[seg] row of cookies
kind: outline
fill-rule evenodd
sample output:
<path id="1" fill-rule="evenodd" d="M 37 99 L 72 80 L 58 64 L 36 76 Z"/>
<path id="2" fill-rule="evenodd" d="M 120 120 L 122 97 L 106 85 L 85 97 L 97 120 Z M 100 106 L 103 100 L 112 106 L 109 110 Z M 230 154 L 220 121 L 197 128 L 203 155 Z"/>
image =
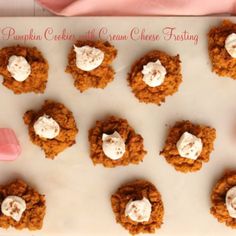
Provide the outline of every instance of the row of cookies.
<path id="1" fill-rule="evenodd" d="M 112 208 L 116 218 L 116 222 L 120 224 L 133 235 L 140 233 L 153 233 L 160 228 L 164 220 L 164 205 L 162 201 L 161 195 L 155 186 L 148 181 L 141 179 L 122 185 L 111 197 Z M 236 170 L 232 171 L 226 171 L 223 175 L 217 182 L 213 188 L 210 196 L 211 200 L 210 212 L 219 222 L 224 223 L 231 228 L 236 229 Z"/>
<path id="2" fill-rule="evenodd" d="M 116 192 L 111 197 L 111 206 L 115 216 L 116 222 L 120 224 L 133 235 L 140 233 L 153 233 L 160 228 L 164 221 L 164 206 L 161 195 L 155 186 L 149 181 L 143 179 L 139 179 L 125 184 L 118 188 Z M 5 229 L 12 227 L 19 229 L 39 230 L 43 227 L 43 223 L 46 212 L 46 200 L 45 195 L 39 193 L 22 180 L 18 179 L 5 185 L 0 185 L 0 204 L 1 208 L 0 215 L 0 227 Z M 232 228 L 236 228 L 236 171 L 227 171 L 218 181 L 212 190 L 211 197 L 211 203 L 210 212 L 219 222 L 224 223 Z"/>
<path id="3" fill-rule="evenodd" d="M 155 50 L 148 53 L 134 63 L 128 76 L 128 82 L 134 94 L 141 102 L 158 104 L 159 105 L 164 102 L 166 97 L 175 93 L 182 81 L 181 66 L 179 55 L 175 56 L 171 56 L 159 50 Z M 109 42 L 95 41 L 77 41 L 70 50 L 68 57 L 68 63 L 66 71 L 72 75 L 75 87 L 82 92 L 90 88 L 105 88 L 114 78 L 115 73 L 112 64 L 117 55 L 117 50 Z M 33 48 L 18 46 L 4 48 L 0 50 L 0 73 L 3 77 L 3 85 L 12 90 L 17 94 L 30 92 L 43 93 L 46 87 L 49 66 L 47 61 L 39 50 Z M 212 65 L 212 70 L 221 76 L 227 76 L 236 79 L 235 63 L 236 53 L 236 25 L 226 19 L 221 25 L 210 30 L 208 35 L 209 55 Z"/>
<path id="4" fill-rule="evenodd" d="M 144 147 L 142 136 L 135 131 L 126 119 L 111 116 L 104 120 L 96 122 L 95 126 L 90 129 L 88 137 L 90 145 L 90 156 L 94 164 L 101 164 L 106 167 L 125 166 L 129 164 L 138 164 L 142 162 L 147 152 Z M 41 109 L 37 111 L 29 110 L 24 115 L 24 122 L 28 127 L 28 131 L 31 141 L 43 149 L 47 158 L 53 159 L 61 152 L 68 147 L 72 146 L 75 142 L 78 129 L 75 120 L 71 111 L 62 104 L 54 101 L 46 100 Z M 216 129 L 203 125 L 194 124 L 189 121 L 180 121 L 170 128 L 164 147 L 160 154 L 165 157 L 166 161 L 175 167 L 176 170 L 184 172 L 191 172 L 199 170 L 204 162 L 208 162 L 211 153 L 214 147 L 214 141 L 216 137 Z"/>
<path id="5" fill-rule="evenodd" d="M 166 96 L 171 95 L 177 91 L 178 87 L 182 80 L 180 60 L 178 55 L 175 57 L 170 56 L 163 52 L 155 50 L 146 55 L 134 64 L 128 78 L 129 83 L 136 97 L 141 101 L 159 104 L 164 101 Z M 95 41 L 77 41 L 73 46 L 68 57 L 68 65 L 65 71 L 72 75 L 75 87 L 82 92 L 90 88 L 105 88 L 114 78 L 115 72 L 111 65 L 117 54 L 117 50 L 109 42 Z M 43 56 L 41 52 L 36 48 L 22 47 L 24 46 L 17 46 L 7 47 L 0 50 L 0 73 L 3 77 L 3 85 L 10 89 L 16 94 L 31 92 L 39 93 L 43 93 L 46 88 L 49 66 L 47 61 Z"/>

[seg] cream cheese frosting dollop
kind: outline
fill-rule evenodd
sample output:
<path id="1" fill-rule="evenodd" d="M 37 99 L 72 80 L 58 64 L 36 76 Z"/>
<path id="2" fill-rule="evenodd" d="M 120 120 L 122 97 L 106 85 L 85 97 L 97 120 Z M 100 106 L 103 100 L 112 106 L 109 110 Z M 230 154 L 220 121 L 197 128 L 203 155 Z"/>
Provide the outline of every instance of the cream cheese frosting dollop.
<path id="1" fill-rule="evenodd" d="M 143 80 L 148 86 L 152 87 L 156 87 L 161 85 L 164 81 L 166 73 L 167 73 L 165 67 L 161 64 L 160 60 L 155 61 L 157 62 L 150 62 L 143 66 L 142 75 L 143 73 Z"/>
<path id="2" fill-rule="evenodd" d="M 180 138 L 176 145 L 178 150 L 178 152 L 181 157 L 188 158 L 194 160 L 196 160 L 199 156 L 201 153 L 203 146 L 202 140 L 194 135 L 188 132 L 184 132 Z"/>
<path id="3" fill-rule="evenodd" d="M 117 131 L 114 132 L 114 133 L 110 135 L 103 133 L 102 138 L 103 143 L 102 144 L 102 149 L 106 156 L 113 160 L 117 160 L 121 158 L 124 155 L 125 151 L 125 142 Z"/>
<path id="4" fill-rule="evenodd" d="M 15 220 L 16 221 L 20 221 L 22 215 L 26 209 L 26 203 L 24 199 L 20 197 L 16 196 L 7 196 L 3 201 L 1 205 L 1 210 L 4 215 L 9 216 Z"/>
<path id="5" fill-rule="evenodd" d="M 13 55 L 9 58 L 8 62 L 7 69 L 10 73 L 11 75 L 16 81 L 21 82 L 25 81 L 27 79 L 31 72 L 31 67 L 30 65 L 24 57 L 20 56 Z"/>
<path id="6" fill-rule="evenodd" d="M 225 41 L 225 48 L 230 55 L 231 57 L 236 58 L 236 33 L 230 33 L 232 34 L 228 35 Z"/>
<path id="7" fill-rule="evenodd" d="M 74 50 L 76 54 L 76 66 L 80 69 L 84 71 L 90 71 L 95 69 L 101 65 L 104 59 L 104 52 L 98 48 L 87 46 L 78 47 L 74 45 Z"/>
<path id="8" fill-rule="evenodd" d="M 226 196 L 225 203 L 226 201 L 226 207 L 230 216 L 233 218 L 236 218 L 236 186 L 235 186 L 231 188 L 227 191 Z"/>
<path id="9" fill-rule="evenodd" d="M 136 222 L 145 222 L 149 221 L 151 215 L 152 207 L 150 201 L 146 198 L 144 196 L 142 200 L 129 201 L 126 206 L 125 211 L 125 216 L 127 216 L 132 220 Z"/>
<path id="10" fill-rule="evenodd" d="M 41 138 L 52 139 L 58 136 L 58 135 L 60 131 L 60 127 L 58 123 L 51 117 L 45 114 L 42 116 L 40 116 L 34 124 L 34 129 L 35 133 L 41 137 Z"/>

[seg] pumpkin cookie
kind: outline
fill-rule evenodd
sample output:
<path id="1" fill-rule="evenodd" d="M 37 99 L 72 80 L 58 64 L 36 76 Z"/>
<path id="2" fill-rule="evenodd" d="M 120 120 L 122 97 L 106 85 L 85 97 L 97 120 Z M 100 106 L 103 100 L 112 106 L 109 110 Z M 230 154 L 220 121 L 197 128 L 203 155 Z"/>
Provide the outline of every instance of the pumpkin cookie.
<path id="1" fill-rule="evenodd" d="M 153 103 L 159 105 L 164 102 L 166 97 L 173 94 L 178 91 L 178 87 L 182 81 L 181 68 L 181 62 L 178 55 L 173 57 L 163 52 L 155 50 L 148 53 L 136 62 L 134 63 L 128 76 L 128 81 L 134 95 L 138 98 L 140 102 Z"/>
<path id="2" fill-rule="evenodd" d="M 154 233 L 156 229 L 160 228 L 163 223 L 164 209 L 160 193 L 157 190 L 155 186 L 151 183 L 147 181 L 143 180 L 137 180 L 121 186 L 111 197 L 111 202 L 112 208 L 116 218 L 117 223 L 120 223 L 130 234 L 134 235 L 140 233 Z"/>
<path id="3" fill-rule="evenodd" d="M 30 110 L 25 113 L 23 118 L 25 123 L 29 128 L 29 135 L 32 142 L 40 147 L 45 152 L 46 158 L 54 159 L 57 154 L 76 143 L 75 139 L 78 132 L 74 118 L 72 112 L 67 109 L 63 104 L 47 100 L 46 100 L 44 104 L 41 109 L 37 112 Z"/>
<path id="4" fill-rule="evenodd" d="M 38 93 L 43 93 L 46 87 L 48 76 L 48 70 L 49 66 L 46 60 L 41 53 L 36 47 L 31 48 L 17 45 L 18 46 L 7 47 L 0 49 L 0 73 L 3 77 L 3 85 L 12 90 L 16 94 L 27 93 L 31 92 Z"/>
<path id="5" fill-rule="evenodd" d="M 90 88 L 105 88 L 114 78 L 115 73 L 111 65 L 117 54 L 117 50 L 109 42 L 95 41 L 77 41 L 73 46 L 68 56 L 68 65 L 65 71 L 71 74 L 74 80 L 74 86 L 82 92 Z"/>
<path id="6" fill-rule="evenodd" d="M 212 65 L 212 71 L 213 71 L 220 76 L 225 77 L 229 77 L 233 79 L 236 79 L 236 24 L 235 24 L 228 20 L 223 20 L 220 25 L 211 29 L 208 34 L 208 47 L 209 55 Z"/>
<path id="7" fill-rule="evenodd" d="M 112 116 L 103 121 L 97 121 L 94 128 L 90 129 L 89 133 L 90 151 L 90 156 L 94 164 L 103 164 L 103 166 L 108 167 L 124 166 L 130 164 L 137 164 L 142 161 L 146 152 L 144 149 L 143 140 L 142 136 L 136 133 L 133 128 L 129 125 L 127 120 Z"/>
<path id="8" fill-rule="evenodd" d="M 174 166 L 177 171 L 186 172 L 193 172 L 201 169 L 203 162 L 208 162 L 210 155 L 214 148 L 213 144 L 216 137 L 216 130 L 210 127 L 201 125 L 193 124 L 189 121 L 182 121 L 176 123 L 170 130 L 163 149 L 159 154 L 164 156 L 167 162 Z"/>
<path id="9" fill-rule="evenodd" d="M 30 230 L 40 230 L 43 225 L 43 220 L 45 215 L 46 209 L 45 197 L 27 185 L 23 180 L 17 180 L 13 182 L 4 186 L 0 186 L 0 202 L 1 206 L 0 219 L 0 227 L 6 229 L 10 227 L 10 226 L 20 230 L 20 229 L 27 228 Z"/>
<path id="10" fill-rule="evenodd" d="M 236 229 L 236 171 L 227 171 L 223 176 L 217 183 L 213 189 L 211 195 L 211 200 L 212 206 L 210 210 L 211 214 L 221 223 L 225 223 L 228 226 Z"/>

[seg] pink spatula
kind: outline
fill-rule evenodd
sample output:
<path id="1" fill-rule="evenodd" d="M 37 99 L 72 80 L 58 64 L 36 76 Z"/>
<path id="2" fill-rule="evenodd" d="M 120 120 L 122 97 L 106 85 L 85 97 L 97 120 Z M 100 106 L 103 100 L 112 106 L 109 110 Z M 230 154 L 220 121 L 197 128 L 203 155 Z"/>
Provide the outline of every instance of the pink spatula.
<path id="1" fill-rule="evenodd" d="M 0 161 L 12 161 L 16 159 L 17 159 L 21 152 L 21 147 L 17 138 L 13 130 L 8 128 L 0 128 Z"/>

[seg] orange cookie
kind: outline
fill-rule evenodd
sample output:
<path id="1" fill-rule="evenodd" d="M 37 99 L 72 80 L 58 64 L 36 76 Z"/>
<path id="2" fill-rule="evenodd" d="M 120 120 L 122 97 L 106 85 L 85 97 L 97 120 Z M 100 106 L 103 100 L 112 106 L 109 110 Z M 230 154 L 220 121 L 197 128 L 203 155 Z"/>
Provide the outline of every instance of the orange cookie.
<path id="1" fill-rule="evenodd" d="M 41 109 L 37 112 L 31 110 L 27 111 L 24 115 L 24 121 L 27 126 L 28 124 L 29 134 L 30 138 L 32 142 L 43 149 L 47 158 L 54 159 L 56 155 L 57 155 L 64 150 L 69 147 L 76 143 L 75 139 L 78 132 L 75 120 L 71 111 L 66 108 L 63 104 L 47 100 L 46 100 L 44 104 Z"/>
<path id="2" fill-rule="evenodd" d="M 84 92 L 86 90 L 90 88 L 105 88 L 114 78 L 115 73 L 111 65 L 117 54 L 117 50 L 109 42 L 95 41 L 77 41 L 73 46 L 68 56 L 68 65 L 65 71 L 71 74 L 74 80 L 74 85 L 80 92 Z"/>
<path id="3" fill-rule="evenodd" d="M 1 206 L 0 219 L 0 227 L 6 229 L 10 227 L 10 226 L 20 230 L 26 228 L 30 230 L 38 230 L 42 229 L 44 216 L 45 216 L 46 208 L 45 196 L 40 194 L 35 190 L 27 185 L 23 180 L 17 180 L 13 182 L 4 186 L 0 186 L 0 202 Z M 23 213 L 19 212 L 24 209 Z"/>
<path id="4" fill-rule="evenodd" d="M 31 92 L 38 93 L 43 93 L 46 87 L 48 76 L 48 69 L 49 67 L 47 62 L 40 51 L 35 47 L 31 48 L 17 45 L 18 46 L 7 47 L 0 49 L 0 73 L 3 77 L 3 85 L 12 90 L 16 94 L 27 93 Z"/>
<path id="5" fill-rule="evenodd" d="M 236 171 L 227 171 L 218 181 L 214 187 L 211 194 L 211 201 L 212 205 L 210 211 L 213 216 L 221 223 L 225 223 L 228 226 L 232 228 L 236 229 Z M 229 210 L 230 210 L 232 216 L 230 216 Z M 230 209 L 228 210 L 227 205 Z"/>
<path id="6" fill-rule="evenodd" d="M 167 162 L 173 166 L 177 171 L 186 172 L 193 172 L 201 169 L 203 163 L 209 161 L 210 155 L 214 148 L 214 141 L 216 137 L 216 130 L 210 127 L 202 125 L 193 124 L 189 121 L 180 121 L 170 128 L 163 150 L 160 153 L 160 155 L 164 156 Z"/>
<path id="7" fill-rule="evenodd" d="M 236 58 L 231 56 L 230 53 L 235 55 L 236 57 L 236 34 L 235 36 L 236 30 L 236 24 L 235 24 L 228 20 L 223 20 L 220 25 L 211 29 L 208 34 L 208 47 L 209 55 L 212 65 L 212 71 L 213 71 L 220 76 L 225 77 L 229 77 L 233 79 L 236 79 Z"/>
<path id="8" fill-rule="evenodd" d="M 171 56 L 161 51 L 156 50 L 150 52 L 145 55 L 140 59 L 134 63 L 128 76 L 128 81 L 134 95 L 138 98 L 140 102 L 153 103 L 159 105 L 165 101 L 166 97 L 172 95 L 178 91 L 179 86 L 182 81 L 181 67 L 179 55 L 175 56 Z"/>
<path id="9" fill-rule="evenodd" d="M 94 164 L 101 164 L 107 167 L 125 166 L 129 164 L 139 164 L 143 159 L 146 153 L 143 143 L 143 139 L 141 135 L 137 134 L 133 128 L 129 125 L 127 120 L 112 116 L 103 121 L 97 121 L 94 128 L 90 129 L 89 133 L 90 151 L 90 156 Z"/>
<path id="10" fill-rule="evenodd" d="M 160 228 L 163 223 L 164 209 L 160 193 L 157 190 L 155 186 L 151 183 L 147 181 L 143 180 L 137 180 L 126 184 L 120 187 L 111 197 L 111 202 L 112 208 L 116 218 L 117 223 L 120 223 L 130 234 L 134 235 L 140 233 L 155 233 L 156 229 Z"/>

